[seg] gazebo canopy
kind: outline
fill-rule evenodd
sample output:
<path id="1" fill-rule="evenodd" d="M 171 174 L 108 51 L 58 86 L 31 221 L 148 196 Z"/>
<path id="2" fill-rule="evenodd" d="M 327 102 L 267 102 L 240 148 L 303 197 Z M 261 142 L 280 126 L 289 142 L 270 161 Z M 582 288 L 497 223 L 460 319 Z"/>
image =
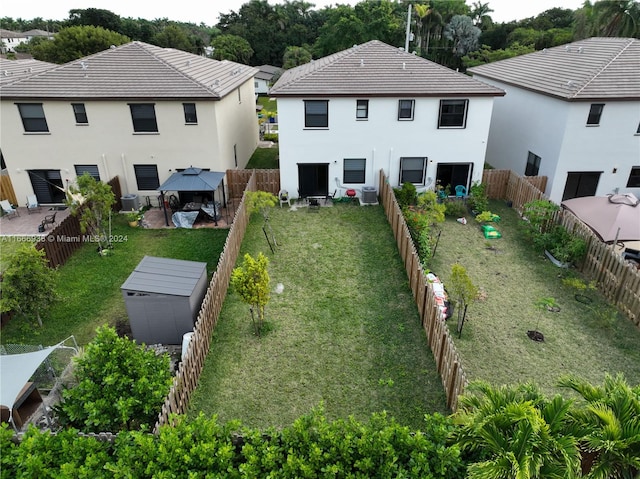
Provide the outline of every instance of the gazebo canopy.
<path id="1" fill-rule="evenodd" d="M 218 188 L 226 173 L 208 171 L 194 167 L 190 167 L 182 171 L 174 174 L 155 190 L 162 192 L 167 191 L 214 191 Z"/>

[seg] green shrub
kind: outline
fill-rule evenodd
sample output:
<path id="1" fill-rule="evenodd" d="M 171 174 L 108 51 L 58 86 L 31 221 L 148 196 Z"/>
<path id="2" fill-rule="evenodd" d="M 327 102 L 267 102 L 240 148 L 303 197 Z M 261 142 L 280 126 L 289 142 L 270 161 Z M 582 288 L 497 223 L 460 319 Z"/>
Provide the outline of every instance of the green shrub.
<path id="1" fill-rule="evenodd" d="M 265 133 L 263 136 L 264 141 L 272 141 L 276 143 L 278 143 L 278 141 L 279 135 L 276 133 Z"/>
<path id="2" fill-rule="evenodd" d="M 169 359 L 166 354 L 158 355 L 129 339 L 117 337 L 115 329 L 105 326 L 97 329 L 96 338 L 86 346 L 85 351 L 74 359 L 75 365 L 74 375 L 78 385 L 63 391 L 63 402 L 56 407 L 61 423 L 75 427 L 85 432 L 115 432 L 143 427 L 152 427 L 156 420 L 165 397 L 168 393 L 172 378 L 169 368 Z"/>
<path id="3" fill-rule="evenodd" d="M 445 215 L 451 217 L 459 218 L 460 217 L 464 217 L 467 212 L 467 209 L 464 202 L 455 200 L 448 200 L 444 202 L 445 210 Z"/>
<path id="4" fill-rule="evenodd" d="M 485 184 L 478 182 L 474 182 L 470 188 L 469 195 L 467 199 L 467 205 L 470 210 L 479 212 L 484 211 L 488 209 L 488 198 L 486 194 L 486 188 Z"/>
<path id="5" fill-rule="evenodd" d="M 397 201 L 400 207 L 403 208 L 408 206 L 415 205 L 417 201 L 417 193 L 415 185 L 408 182 L 403 183 L 401 188 L 393 188 L 394 193 Z"/>

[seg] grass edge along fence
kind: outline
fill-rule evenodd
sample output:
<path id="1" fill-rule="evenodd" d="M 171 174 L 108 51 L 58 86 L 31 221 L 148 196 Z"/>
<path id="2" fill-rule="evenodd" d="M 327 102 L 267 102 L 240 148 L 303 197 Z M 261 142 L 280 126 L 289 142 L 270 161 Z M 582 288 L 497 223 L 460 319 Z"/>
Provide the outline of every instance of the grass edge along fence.
<path id="1" fill-rule="evenodd" d="M 613 246 L 602 242 L 589 227 L 572 213 L 561 208 L 555 215 L 554 221 L 563 226 L 570 232 L 585 240 L 587 244 L 587 252 L 583 261 L 576 266 L 587 279 L 595 281 L 597 289 L 616 307 L 636 325 L 640 328 L 640 271 L 629 264 L 616 252 Z M 549 199 L 544 193 L 547 181 L 547 177 L 523 177 L 510 170 L 484 170 L 482 182 L 486 185 L 487 196 L 492 199 L 512 201 L 512 205 L 521 215 L 524 205 L 532 200 Z"/>
<path id="2" fill-rule="evenodd" d="M 236 262 L 249 220 L 244 192 L 227 237 L 215 271 L 210 282 L 201 306 L 187 350 L 181 361 L 169 392 L 162 407 L 154 428 L 154 434 L 158 433 L 161 426 L 169 423 L 171 414 L 185 414 L 192 395 L 197 386 L 210 346 L 213 330 L 217 323 L 228 288 L 231 274 Z M 244 191 L 256 191 L 256 174 L 251 174 L 245 186 Z"/>
<path id="3" fill-rule="evenodd" d="M 381 202 L 397 243 L 398 250 L 406 270 L 412 293 L 417 305 L 423 328 L 436 363 L 437 370 L 441 377 L 447 400 L 447 407 L 453 411 L 457 409 L 458 396 L 462 394 L 468 382 L 459 353 L 458 353 L 445 321 L 440 315 L 436 302 L 433 287 L 428 281 L 425 273 L 421 265 L 402 212 L 397 202 L 392 188 L 389 184 L 383 170 L 381 170 L 379 182 Z"/>

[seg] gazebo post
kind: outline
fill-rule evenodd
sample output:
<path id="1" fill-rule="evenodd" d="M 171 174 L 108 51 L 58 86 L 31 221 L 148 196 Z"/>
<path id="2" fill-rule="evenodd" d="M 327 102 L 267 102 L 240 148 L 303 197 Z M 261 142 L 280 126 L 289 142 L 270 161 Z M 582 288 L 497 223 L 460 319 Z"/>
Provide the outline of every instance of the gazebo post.
<path id="1" fill-rule="evenodd" d="M 166 226 L 169 226 L 168 217 L 166 208 L 166 204 L 165 200 L 164 191 L 161 191 L 161 200 L 162 202 Z"/>
<path id="2" fill-rule="evenodd" d="M 215 189 L 213 192 L 213 205 L 214 221 L 214 225 L 217 226 L 218 226 L 217 217 L 216 207 L 215 194 Z"/>

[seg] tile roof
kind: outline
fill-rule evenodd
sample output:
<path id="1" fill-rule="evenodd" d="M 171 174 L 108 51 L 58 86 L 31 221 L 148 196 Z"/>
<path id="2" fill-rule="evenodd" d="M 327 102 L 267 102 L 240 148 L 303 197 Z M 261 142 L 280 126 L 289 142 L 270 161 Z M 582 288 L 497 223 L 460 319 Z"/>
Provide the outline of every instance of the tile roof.
<path id="1" fill-rule="evenodd" d="M 640 100 L 640 40 L 631 38 L 608 38 L 594 37 L 512 58 L 474 67 L 469 69 L 472 74 L 492 79 L 547 95 L 568 100 Z"/>
<path id="2" fill-rule="evenodd" d="M 77 98 L 102 100 L 119 99 L 161 99 L 165 100 L 180 99 L 219 100 L 255 75 L 259 69 L 227 60 L 219 61 L 173 49 L 162 48 L 141 42 L 131 42 L 59 66 L 55 68 L 0 87 L 2 98 L 21 99 L 73 99 Z"/>
<path id="3" fill-rule="evenodd" d="M 18 80 L 56 67 L 56 64 L 41 61 L 33 59 L 28 59 L 8 60 L 0 57 L 0 85 L 8 84 Z"/>
<path id="4" fill-rule="evenodd" d="M 398 96 L 426 97 L 431 96 L 501 96 L 505 94 L 502 90 L 440 65 L 377 40 L 374 40 L 285 71 L 269 92 L 273 96 Z"/>

